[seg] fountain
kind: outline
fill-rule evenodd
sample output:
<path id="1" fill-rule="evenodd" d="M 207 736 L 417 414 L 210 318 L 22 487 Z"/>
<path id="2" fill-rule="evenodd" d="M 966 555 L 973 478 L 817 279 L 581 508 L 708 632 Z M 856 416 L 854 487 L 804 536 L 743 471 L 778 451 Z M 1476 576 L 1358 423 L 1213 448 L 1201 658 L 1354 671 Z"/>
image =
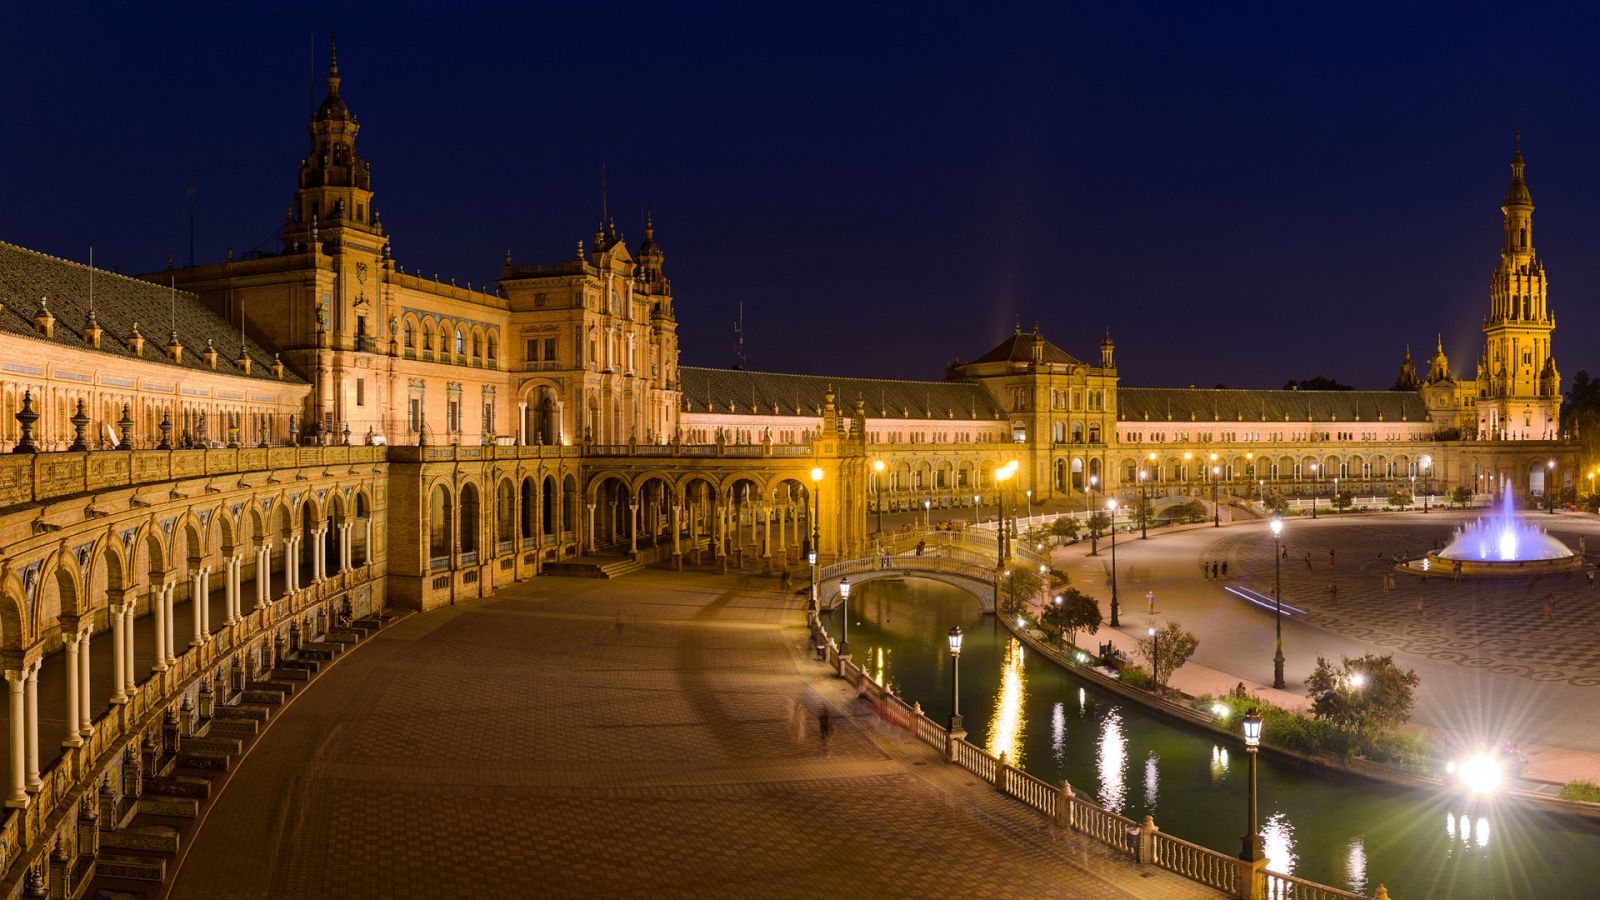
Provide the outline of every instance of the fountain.
<path id="1" fill-rule="evenodd" d="M 1536 525 L 1522 519 L 1515 510 L 1511 492 L 1505 491 L 1499 508 L 1458 529 L 1453 539 L 1444 549 L 1404 563 L 1402 569 L 1416 573 L 1439 572 L 1481 577 L 1489 577 L 1558 572 L 1582 568 L 1583 560 L 1558 539 Z"/>

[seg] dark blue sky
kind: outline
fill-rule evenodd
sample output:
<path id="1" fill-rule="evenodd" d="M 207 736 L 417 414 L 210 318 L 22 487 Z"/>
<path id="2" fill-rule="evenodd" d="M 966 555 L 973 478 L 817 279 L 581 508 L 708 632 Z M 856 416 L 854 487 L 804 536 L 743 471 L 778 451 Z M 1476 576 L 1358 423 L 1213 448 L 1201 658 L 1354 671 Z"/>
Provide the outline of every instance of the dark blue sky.
<path id="1" fill-rule="evenodd" d="M 1600 367 L 1587 351 L 1600 319 L 1593 300 L 1600 273 L 1600 62 L 1595 15 L 1556 8 L 1381 5 L 1322 16 L 1285 7 L 1095 3 L 1044 8 L 939 5 L 676 4 L 278 4 L 12 9 L 0 50 L 7 100 L 0 109 L 0 239 L 79 259 L 93 242 L 98 262 L 140 272 L 187 256 L 186 185 L 199 190 L 198 259 L 215 262 L 227 249 L 272 248 L 306 140 L 309 35 L 317 33 L 320 79 L 328 30 L 337 28 L 345 97 L 364 124 L 359 146 L 373 168 L 377 207 L 406 268 L 485 284 L 509 247 L 519 261 L 564 258 L 595 229 L 601 162 L 609 166 L 611 214 L 634 242 L 642 204 L 651 202 L 674 284 L 686 363 L 729 365 L 737 304 L 744 302 L 750 368 L 916 378 L 939 377 L 947 360 L 976 357 L 1022 320 L 1086 359 L 1109 326 L 1127 384 L 1269 386 L 1320 372 L 1366 387 L 1387 387 L 1409 340 L 1423 365 L 1440 330 L 1458 374 L 1472 375 L 1494 266 L 1513 129 L 1521 126 L 1564 375 Z"/>

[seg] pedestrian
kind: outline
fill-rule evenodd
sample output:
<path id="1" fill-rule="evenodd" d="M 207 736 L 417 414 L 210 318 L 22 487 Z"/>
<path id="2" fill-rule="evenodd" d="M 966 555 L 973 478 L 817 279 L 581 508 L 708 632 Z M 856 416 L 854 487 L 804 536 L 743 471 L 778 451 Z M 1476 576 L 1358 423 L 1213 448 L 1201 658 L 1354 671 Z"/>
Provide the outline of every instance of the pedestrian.
<path id="1" fill-rule="evenodd" d="M 1219 564 L 1214 561 L 1211 565 L 1211 574 L 1213 579 L 1219 578 Z"/>
<path id="2" fill-rule="evenodd" d="M 787 594 L 791 589 L 792 578 L 789 570 L 785 567 L 780 576 L 780 590 Z"/>
<path id="3" fill-rule="evenodd" d="M 1286 546 L 1280 548 L 1281 549 L 1281 553 L 1280 560 L 1288 560 L 1288 550 Z"/>
<path id="4" fill-rule="evenodd" d="M 1209 563 L 1203 559 L 1201 562 L 1202 577 L 1209 580 Z"/>
<path id="5" fill-rule="evenodd" d="M 823 704 L 818 715 L 820 740 L 824 754 L 831 756 L 831 738 L 833 731 L 832 717 L 828 707 Z"/>
<path id="6" fill-rule="evenodd" d="M 1304 562 L 1308 571 L 1313 571 L 1313 567 L 1311 559 L 1311 555 L 1308 550 L 1304 556 Z"/>
<path id="7" fill-rule="evenodd" d="M 1330 549 L 1328 555 L 1328 559 L 1330 568 L 1335 566 L 1335 554 L 1334 550 Z"/>
<path id="8" fill-rule="evenodd" d="M 1221 572 L 1223 577 L 1226 578 L 1228 574 L 1228 563 L 1225 559 L 1221 564 Z"/>
<path id="9" fill-rule="evenodd" d="M 1596 569 L 1590 568 L 1587 572 L 1586 576 L 1588 589 L 1592 590 L 1595 588 L 1596 580 Z"/>
<path id="10" fill-rule="evenodd" d="M 1148 614 L 1153 615 L 1155 612 L 1155 598 L 1153 590 L 1147 592 L 1146 600 L 1147 602 L 1147 610 Z"/>
<path id="11" fill-rule="evenodd" d="M 1419 617 L 1423 616 L 1424 606 L 1424 601 L 1422 596 L 1420 593 L 1416 596 L 1415 605 L 1416 612 Z"/>
<path id="12" fill-rule="evenodd" d="M 1556 595 L 1552 592 L 1545 595 L 1544 602 L 1544 618 L 1547 620 L 1553 620 L 1554 616 L 1554 610 L 1556 602 Z"/>
<path id="13" fill-rule="evenodd" d="M 1336 583 L 1329 583 L 1327 587 L 1330 599 L 1333 605 L 1337 606 L 1338 587 Z"/>

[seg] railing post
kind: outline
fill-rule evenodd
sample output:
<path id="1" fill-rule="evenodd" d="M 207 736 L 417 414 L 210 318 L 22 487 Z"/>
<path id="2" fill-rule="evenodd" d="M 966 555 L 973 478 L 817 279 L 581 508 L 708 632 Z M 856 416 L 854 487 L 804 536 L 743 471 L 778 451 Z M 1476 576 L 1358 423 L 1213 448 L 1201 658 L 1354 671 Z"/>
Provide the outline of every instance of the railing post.
<path id="1" fill-rule="evenodd" d="M 1266 877 L 1266 859 L 1252 861 L 1240 860 L 1239 900 L 1267 900 Z M 1377 900 L 1386 900 L 1381 894 Z"/>
<path id="2" fill-rule="evenodd" d="M 1069 781 L 1063 781 L 1061 786 L 1056 808 L 1057 813 L 1055 823 L 1057 827 L 1072 829 L 1076 828 L 1074 802 L 1075 795 Z"/>
<path id="3" fill-rule="evenodd" d="M 1007 794 L 1006 783 L 1006 771 L 1009 767 L 1007 760 L 1008 758 L 1006 752 L 1002 751 L 998 756 L 994 779 L 994 784 L 997 790 L 1003 794 Z"/>
<path id="4" fill-rule="evenodd" d="M 1141 863 L 1150 864 L 1154 863 L 1153 849 L 1155 833 L 1159 831 L 1151 816 L 1146 815 L 1141 823 L 1140 830 L 1138 853 L 1138 859 Z"/>

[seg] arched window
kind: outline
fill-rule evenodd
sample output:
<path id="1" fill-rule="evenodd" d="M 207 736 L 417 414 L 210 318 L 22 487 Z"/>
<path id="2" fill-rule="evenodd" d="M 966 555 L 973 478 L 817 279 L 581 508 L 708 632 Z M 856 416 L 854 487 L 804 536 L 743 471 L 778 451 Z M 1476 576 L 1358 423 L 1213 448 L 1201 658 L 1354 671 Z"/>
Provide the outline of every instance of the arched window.
<path id="1" fill-rule="evenodd" d="M 414 339 L 414 330 L 412 325 L 409 321 L 404 324 L 404 347 L 408 350 L 414 350 L 415 346 Z"/>
<path id="2" fill-rule="evenodd" d="M 454 351 L 455 355 L 459 356 L 463 355 L 465 343 L 463 331 L 459 327 L 455 330 L 454 345 Z"/>

